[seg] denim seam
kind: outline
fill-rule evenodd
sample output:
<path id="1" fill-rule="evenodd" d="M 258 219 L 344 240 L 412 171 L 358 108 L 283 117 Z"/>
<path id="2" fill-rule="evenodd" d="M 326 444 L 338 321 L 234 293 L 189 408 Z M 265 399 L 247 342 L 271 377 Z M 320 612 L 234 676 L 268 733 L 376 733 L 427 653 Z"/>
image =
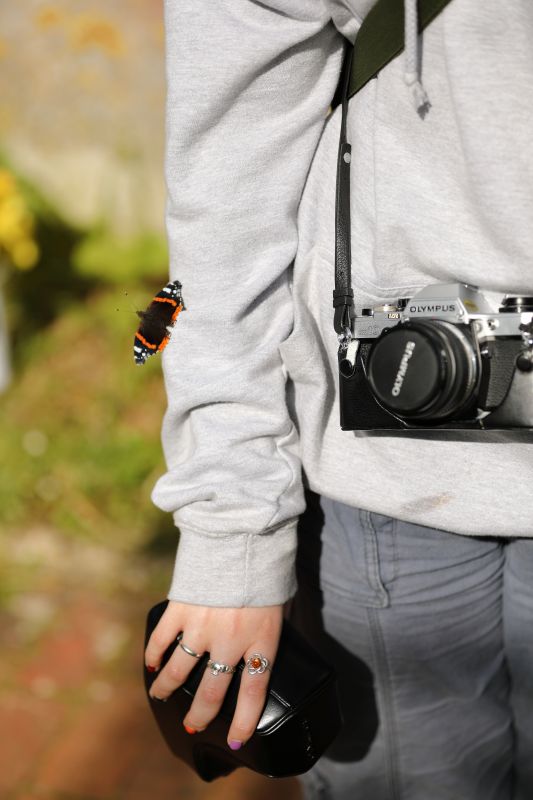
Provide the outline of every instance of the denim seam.
<path id="1" fill-rule="evenodd" d="M 392 579 L 391 583 L 395 581 L 398 576 L 398 569 L 399 559 L 397 539 L 397 524 L 398 520 L 394 517 L 393 520 L 391 535 L 392 559 L 393 566 L 392 571 Z"/>
<path id="2" fill-rule="evenodd" d="M 371 634 L 371 645 L 373 653 L 374 666 L 381 689 L 381 694 L 384 710 L 383 728 L 386 776 L 390 794 L 390 800 L 401 800 L 402 794 L 400 780 L 398 742 L 399 742 L 392 687 L 392 672 L 390 667 L 379 617 L 379 610 L 375 608 L 368 608 L 367 613 Z"/>
<path id="3" fill-rule="evenodd" d="M 360 513 L 360 518 L 364 533 L 365 558 L 367 569 L 367 576 L 371 587 L 374 591 L 374 605 L 378 607 L 385 607 L 389 605 L 389 596 L 387 590 L 383 584 L 379 570 L 379 559 L 377 547 L 377 534 L 371 520 L 370 512 L 361 510 Z"/>
<path id="4" fill-rule="evenodd" d="M 387 548 L 388 557 L 390 558 L 390 578 L 386 583 L 384 580 L 384 585 L 389 595 L 389 601 L 391 601 L 391 591 L 393 591 L 394 584 L 398 576 L 399 568 L 399 557 L 397 541 L 397 524 L 398 520 L 396 518 L 392 518 L 391 523 L 390 534 L 387 532 L 387 539 L 388 543 Z M 378 541 L 378 557 L 379 555 L 379 539 Z"/>
<path id="5" fill-rule="evenodd" d="M 362 566 L 365 577 L 365 584 L 364 595 L 362 590 L 355 591 L 353 587 L 353 581 L 358 579 L 352 577 L 349 585 L 341 583 L 338 575 L 334 575 L 330 580 L 322 569 L 320 573 L 320 579 L 321 587 L 346 602 L 353 604 L 354 608 L 362 606 L 373 606 L 384 607 L 383 595 L 377 597 L 376 587 L 369 574 L 370 567 L 368 562 L 372 560 L 371 549 L 366 541 L 367 535 L 361 516 L 363 512 L 359 509 L 353 507 L 353 529 L 358 527 L 357 519 L 359 516 L 359 526 L 363 532 L 361 537 L 364 557 Z M 361 568 L 360 560 L 354 551 L 355 545 L 349 530 L 334 510 L 334 523 L 338 537 L 342 539 L 346 546 L 352 572 L 355 577 Z M 378 588 L 382 589 L 378 582 Z"/>

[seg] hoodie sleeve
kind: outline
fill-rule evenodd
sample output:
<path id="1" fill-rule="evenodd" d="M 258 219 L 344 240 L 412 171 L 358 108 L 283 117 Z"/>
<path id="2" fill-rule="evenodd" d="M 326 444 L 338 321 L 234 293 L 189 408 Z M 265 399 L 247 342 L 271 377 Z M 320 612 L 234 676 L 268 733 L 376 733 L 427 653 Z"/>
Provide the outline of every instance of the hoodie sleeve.
<path id="1" fill-rule="evenodd" d="M 165 0 L 166 71 L 167 85 L 165 171 L 167 190 L 166 220 L 171 280 L 180 280 L 186 309 L 180 314 L 161 360 L 168 403 L 162 426 L 162 441 L 167 469 L 153 487 L 152 502 L 172 515 L 180 533 L 169 599 L 203 605 L 241 607 L 283 603 L 297 591 L 294 568 L 298 516 L 305 510 L 297 431 L 289 415 L 285 395 L 286 372 L 277 346 L 291 333 L 293 318 L 290 270 L 298 246 L 297 211 L 307 175 L 339 77 L 344 42 L 319 0 Z"/>

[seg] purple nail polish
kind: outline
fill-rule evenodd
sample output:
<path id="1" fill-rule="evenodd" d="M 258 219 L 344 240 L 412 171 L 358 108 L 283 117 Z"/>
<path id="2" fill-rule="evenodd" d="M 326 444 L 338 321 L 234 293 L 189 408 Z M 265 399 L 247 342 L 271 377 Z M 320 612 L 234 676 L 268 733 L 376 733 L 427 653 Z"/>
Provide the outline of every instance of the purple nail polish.
<path id="1" fill-rule="evenodd" d="M 242 746 L 242 742 L 237 740 L 229 740 L 229 745 L 232 750 L 237 750 Z"/>

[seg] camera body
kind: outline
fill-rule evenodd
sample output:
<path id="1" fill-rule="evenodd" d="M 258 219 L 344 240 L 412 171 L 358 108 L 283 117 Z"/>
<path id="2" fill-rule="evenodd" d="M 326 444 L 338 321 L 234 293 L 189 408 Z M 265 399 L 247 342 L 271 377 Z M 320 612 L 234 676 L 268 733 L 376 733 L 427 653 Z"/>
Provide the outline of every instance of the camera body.
<path id="1" fill-rule="evenodd" d="M 459 429 L 486 429 L 533 428 L 533 297 L 506 295 L 496 311 L 477 287 L 461 283 L 429 285 L 411 297 L 365 309 L 354 319 L 352 338 L 342 342 L 338 351 L 341 430 Z"/>

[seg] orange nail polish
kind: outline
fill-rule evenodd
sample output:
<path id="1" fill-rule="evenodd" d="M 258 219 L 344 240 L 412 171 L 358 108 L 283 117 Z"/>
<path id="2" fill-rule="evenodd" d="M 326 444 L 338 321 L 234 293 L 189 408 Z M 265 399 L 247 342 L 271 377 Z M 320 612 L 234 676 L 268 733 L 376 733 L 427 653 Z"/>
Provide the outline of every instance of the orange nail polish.
<path id="1" fill-rule="evenodd" d="M 188 734 L 194 734 L 197 732 L 196 729 L 184 723 L 184 727 Z"/>

